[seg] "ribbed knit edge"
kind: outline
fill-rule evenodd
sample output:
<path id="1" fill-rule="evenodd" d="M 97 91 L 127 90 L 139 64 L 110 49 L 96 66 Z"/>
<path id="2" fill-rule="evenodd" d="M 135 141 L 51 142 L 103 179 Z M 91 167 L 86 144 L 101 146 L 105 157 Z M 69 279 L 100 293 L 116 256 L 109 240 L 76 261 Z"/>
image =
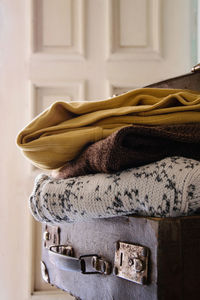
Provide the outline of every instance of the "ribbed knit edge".
<path id="1" fill-rule="evenodd" d="M 200 164 L 196 166 L 195 166 L 194 170 L 191 171 L 188 175 L 184 183 L 183 192 L 182 204 L 181 211 L 186 215 L 188 215 L 194 213 L 199 207 L 200 209 Z"/>
<path id="2" fill-rule="evenodd" d="M 44 174 L 40 174 L 35 178 L 33 190 L 30 196 L 29 201 L 29 208 L 33 216 L 37 221 L 44 222 L 44 216 L 41 215 L 40 211 L 39 211 L 36 203 L 38 199 L 39 206 L 40 205 L 41 205 L 40 201 L 40 197 L 38 193 L 39 190 L 39 193 L 42 189 L 41 190 L 41 185 L 45 183 L 47 179 L 49 179 L 50 178 L 46 175 Z"/>

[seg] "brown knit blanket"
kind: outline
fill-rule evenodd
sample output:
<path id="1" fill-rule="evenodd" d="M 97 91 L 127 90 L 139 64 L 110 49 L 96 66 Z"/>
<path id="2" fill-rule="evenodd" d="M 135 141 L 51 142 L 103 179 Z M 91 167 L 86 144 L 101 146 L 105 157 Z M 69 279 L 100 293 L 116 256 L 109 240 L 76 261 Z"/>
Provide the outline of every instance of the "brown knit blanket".
<path id="1" fill-rule="evenodd" d="M 66 178 L 95 173 L 112 173 L 124 169 L 143 165 L 160 160 L 160 159 L 171 156 L 181 156 L 200 160 L 200 123 L 195 123 L 193 124 L 167 125 L 157 126 L 148 126 L 134 125 L 129 127 L 125 127 L 115 132 L 106 138 L 88 146 L 83 151 L 78 158 L 65 164 L 65 166 L 58 170 L 51 173 L 54 178 Z"/>

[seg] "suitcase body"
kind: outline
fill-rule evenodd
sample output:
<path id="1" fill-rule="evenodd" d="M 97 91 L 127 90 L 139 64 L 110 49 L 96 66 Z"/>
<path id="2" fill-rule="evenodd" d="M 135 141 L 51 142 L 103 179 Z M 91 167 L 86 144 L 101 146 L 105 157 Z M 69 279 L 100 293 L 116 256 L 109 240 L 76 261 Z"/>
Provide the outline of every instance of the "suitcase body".
<path id="1" fill-rule="evenodd" d="M 57 237 L 51 232 L 58 230 L 50 226 L 44 227 L 44 238 L 48 231 L 53 238 L 48 240 L 50 244 L 58 243 L 65 245 L 72 246 L 74 250 L 73 256 L 78 258 L 82 255 L 96 254 L 111 263 L 112 271 L 110 275 L 98 274 L 83 274 L 79 272 L 68 270 L 62 270 L 59 265 L 56 255 L 52 258 L 45 240 L 43 242 L 42 260 L 45 264 L 49 282 L 54 285 L 68 292 L 79 299 L 84 300 L 124 300 L 140 299 L 145 300 L 169 300 L 174 299 L 178 300 L 195 299 L 199 299 L 200 295 L 200 216 L 189 217 L 157 219 L 125 216 L 113 218 L 93 220 L 65 226 L 60 226 L 60 232 Z M 149 252 L 148 269 L 147 277 L 145 282 L 135 283 L 129 280 L 118 277 L 115 271 L 115 261 L 116 243 L 120 241 L 130 244 L 139 245 L 147 247 Z M 123 265 L 129 265 L 129 262 L 123 261 Z M 133 272 L 133 266 L 130 265 L 130 271 Z"/>
<path id="2" fill-rule="evenodd" d="M 125 216 L 106 219 L 100 219 L 77 223 L 63 225 L 59 227 L 43 226 L 42 272 L 44 280 L 68 292 L 80 300 L 131 300 L 135 299 L 146 300 L 173 300 L 200 299 L 200 216 L 158 219 Z M 200 64 L 193 68 L 195 72 L 150 85 L 149 87 L 172 88 L 182 88 L 196 90 L 200 90 Z M 88 273 L 88 260 L 93 260 Z M 94 258 L 99 263 L 94 265 Z M 50 248 L 58 244 L 62 246 Z M 98 272 L 94 274 L 94 267 Z M 106 272 L 102 272 L 102 265 Z M 106 269 L 105 260 L 108 264 Z M 89 257 L 80 257 L 85 255 Z"/>

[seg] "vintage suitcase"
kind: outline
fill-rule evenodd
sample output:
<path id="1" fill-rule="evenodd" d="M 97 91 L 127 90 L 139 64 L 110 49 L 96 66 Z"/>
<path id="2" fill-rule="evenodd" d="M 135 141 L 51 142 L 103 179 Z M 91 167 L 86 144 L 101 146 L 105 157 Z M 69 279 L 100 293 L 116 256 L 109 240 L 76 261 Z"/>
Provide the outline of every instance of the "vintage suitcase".
<path id="1" fill-rule="evenodd" d="M 70 224 L 58 228 L 49 226 L 44 227 L 44 235 L 42 261 L 43 275 L 46 280 L 52 284 L 70 293 L 79 299 L 84 300 L 130 300 L 135 299 L 150 300 L 171 300 L 200 299 L 200 216 L 170 219 L 157 219 L 133 217 L 129 216 L 127 217 L 119 217 L 107 219 L 100 219 L 82 223 Z M 92 267 L 91 261 L 93 256 L 95 261 L 100 272 L 109 274 L 95 274 L 96 269 Z M 49 245 L 65 244 L 65 247 L 49 247 Z M 87 272 L 95 272 L 92 274 L 87 274 Z M 72 259 L 68 255 L 73 254 Z M 112 266 L 107 265 L 108 261 Z M 83 256 L 88 254 L 88 258 Z"/>
<path id="2" fill-rule="evenodd" d="M 133 216 L 125 216 L 105 219 L 100 219 L 59 226 L 43 226 L 43 235 L 41 268 L 43 279 L 47 282 L 70 293 L 78 299 L 85 300 L 130 300 L 135 299 L 148 300 L 173 300 L 200 299 L 200 216 L 173 218 L 145 218 Z M 193 72 L 185 75 L 150 85 L 150 87 L 173 88 L 182 88 L 200 90 L 200 65 L 193 67 Z"/>

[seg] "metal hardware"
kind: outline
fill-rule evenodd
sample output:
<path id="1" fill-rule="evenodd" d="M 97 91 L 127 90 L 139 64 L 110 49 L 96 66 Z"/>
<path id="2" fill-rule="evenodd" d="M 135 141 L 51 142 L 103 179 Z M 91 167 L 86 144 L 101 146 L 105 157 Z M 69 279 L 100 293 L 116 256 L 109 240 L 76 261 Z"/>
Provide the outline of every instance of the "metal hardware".
<path id="1" fill-rule="evenodd" d="M 98 272 L 102 274 L 109 275 L 111 272 L 111 264 L 108 262 L 97 256 L 93 256 L 92 259 L 92 265 L 94 269 L 98 271 Z"/>
<path id="2" fill-rule="evenodd" d="M 113 273 L 117 276 L 134 282 L 140 284 L 145 284 L 147 280 L 148 266 L 149 249 L 145 247 L 137 245 L 120 242 L 118 240 L 116 247 Z"/>
<path id="3" fill-rule="evenodd" d="M 191 72 L 200 72 L 200 63 L 192 67 Z"/>
<path id="4" fill-rule="evenodd" d="M 83 255 L 78 258 L 72 257 L 74 256 L 74 252 L 72 247 L 68 245 L 51 245 L 48 250 L 49 250 L 49 258 L 50 260 L 57 268 L 68 271 L 73 271 L 80 272 L 83 274 L 103 274 L 107 275 L 111 273 L 111 264 L 102 258 L 95 254 L 93 254 Z M 89 264 L 87 263 L 86 265 L 86 260 L 87 258 L 91 258 Z"/>
<path id="5" fill-rule="evenodd" d="M 44 243 L 44 247 L 48 248 L 52 245 L 59 244 L 60 242 L 60 228 L 55 226 L 45 225 L 45 230 L 43 236 Z"/>
<path id="6" fill-rule="evenodd" d="M 47 231 L 45 231 L 43 235 L 43 239 L 46 241 L 50 240 L 50 233 Z"/>
<path id="7" fill-rule="evenodd" d="M 74 255 L 74 251 L 72 247 L 73 246 L 63 246 L 61 249 L 62 252 L 61 253 L 65 255 L 73 257 Z"/>
<path id="8" fill-rule="evenodd" d="M 87 255 L 83 255 L 78 258 L 82 261 L 83 266 L 82 273 L 85 274 L 102 274 L 109 275 L 111 272 L 111 264 L 108 262 L 102 259 L 102 258 L 95 254 L 91 254 Z M 86 267 L 85 258 L 87 258 L 88 257 L 92 257 L 91 259 L 91 263 L 92 267 L 97 271 L 86 271 Z"/>
<path id="9" fill-rule="evenodd" d="M 134 258 L 133 261 L 133 267 L 136 273 L 137 272 L 141 272 L 143 269 L 143 264 L 142 260 L 141 260 L 138 258 Z"/>
<path id="10" fill-rule="evenodd" d="M 115 251 L 119 250 L 120 245 L 118 240 L 115 244 Z"/>
<path id="11" fill-rule="evenodd" d="M 134 260 L 130 258 L 128 262 L 129 266 L 132 266 L 134 264 Z"/>
<path id="12" fill-rule="evenodd" d="M 58 253 L 68 256 L 73 257 L 74 255 L 74 251 L 72 247 L 73 246 L 65 245 L 53 245 L 53 248 L 55 248 L 55 252 Z"/>
<path id="13" fill-rule="evenodd" d="M 114 267 L 113 272 L 114 275 L 117 275 L 118 273 L 118 268 L 116 267 Z"/>
<path id="14" fill-rule="evenodd" d="M 48 270 L 45 263 L 42 261 L 41 262 L 41 272 L 43 280 L 47 283 L 50 283 L 50 280 Z"/>

